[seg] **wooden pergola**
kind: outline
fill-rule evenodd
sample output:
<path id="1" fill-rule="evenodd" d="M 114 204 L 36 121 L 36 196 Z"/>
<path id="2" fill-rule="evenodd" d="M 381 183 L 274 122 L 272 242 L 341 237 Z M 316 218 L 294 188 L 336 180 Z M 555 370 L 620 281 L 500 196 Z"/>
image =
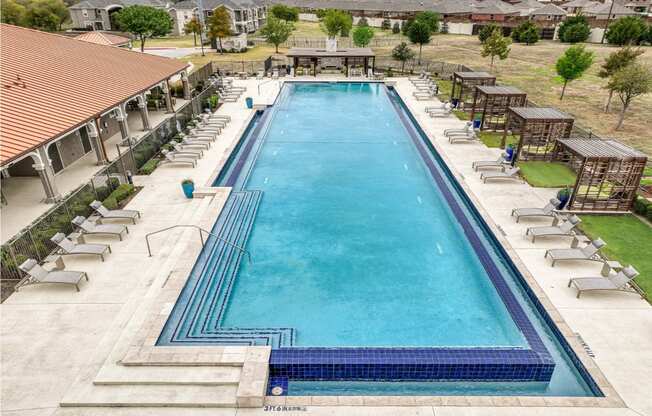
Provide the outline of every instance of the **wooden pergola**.
<path id="1" fill-rule="evenodd" d="M 306 48 L 291 48 L 287 55 L 292 61 L 296 76 L 296 69 L 300 67 L 310 67 L 313 75 L 317 77 L 317 70 L 323 62 L 336 62 L 340 65 L 345 68 L 345 73 L 348 78 L 350 66 L 360 66 L 364 68 L 364 74 L 365 76 L 371 66 L 372 72 L 375 70 L 375 53 L 369 48 L 341 48 L 334 51 L 328 51 L 324 49 Z"/>
<path id="2" fill-rule="evenodd" d="M 585 211 L 630 211 L 636 198 L 637 190 L 647 162 L 647 156 L 643 153 L 612 139 L 587 139 L 570 138 L 557 140 L 556 159 L 564 161 L 576 170 L 577 174 L 576 181 L 567 207 L 572 210 Z"/>
<path id="3" fill-rule="evenodd" d="M 496 77 L 486 72 L 472 72 L 458 71 L 453 73 L 452 87 L 451 92 L 451 101 L 457 99 L 458 103 L 457 107 L 464 109 L 472 102 L 467 102 L 472 96 L 476 86 L 489 85 L 495 85 Z"/>
<path id="4" fill-rule="evenodd" d="M 526 160 L 552 160 L 557 139 L 566 138 L 571 135 L 574 121 L 573 117 L 554 108 L 526 107 L 509 107 L 500 148 L 504 148 L 507 134 L 517 135 L 519 136 L 515 159 Z"/>
<path id="5" fill-rule="evenodd" d="M 507 112 L 509 107 L 525 107 L 527 102 L 527 94 L 517 88 L 509 86 L 476 86 L 473 101 L 470 119 L 474 120 L 476 114 L 482 114 L 480 130 L 489 130 L 491 131 L 504 130 L 506 123 Z"/>

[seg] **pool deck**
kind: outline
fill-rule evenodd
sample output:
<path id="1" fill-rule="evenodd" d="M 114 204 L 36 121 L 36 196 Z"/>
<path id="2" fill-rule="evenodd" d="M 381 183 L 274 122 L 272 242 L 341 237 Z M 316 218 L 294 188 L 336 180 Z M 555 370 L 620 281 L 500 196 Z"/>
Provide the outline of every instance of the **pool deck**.
<path id="1" fill-rule="evenodd" d="M 189 354 L 179 354 L 177 348 L 167 349 L 152 347 L 156 336 L 200 249 L 195 229 L 178 229 L 153 239 L 153 257 L 147 257 L 144 234 L 175 224 L 197 224 L 209 229 L 228 195 L 228 189 L 206 190 L 208 198 L 184 199 L 178 183 L 189 176 L 199 185 L 208 184 L 228 155 L 253 112 L 245 108 L 243 99 L 236 103 L 227 103 L 217 112 L 230 115 L 233 120 L 195 169 L 163 165 L 151 175 L 134 179 L 145 188 L 130 202 L 129 208 L 142 210 L 143 216 L 124 241 L 95 238 L 91 241 L 110 242 L 114 251 L 104 263 L 90 258 L 65 258 L 67 269 L 88 271 L 91 281 L 82 283 L 80 293 L 65 287 L 35 286 L 22 289 L 1 305 L 0 344 L 2 351 L 1 415 L 259 415 L 271 413 L 263 408 L 236 408 L 256 404 L 246 399 L 260 391 L 267 350 L 263 348 L 231 347 L 198 348 Z M 471 161 L 497 158 L 498 149 L 489 149 L 480 144 L 450 144 L 442 137 L 443 129 L 463 126 L 455 117 L 431 119 L 422 109 L 436 102 L 412 100 L 412 86 L 407 79 L 397 79 L 395 87 L 447 162 L 488 217 L 504 231 L 504 237 L 548 299 L 551 310 L 557 310 L 571 333 L 578 333 L 595 355 L 595 362 L 607 380 L 595 380 L 603 386 L 612 385 L 615 390 L 607 392 L 613 400 L 600 401 L 605 408 L 588 407 L 585 399 L 457 397 L 434 398 L 408 397 L 286 397 L 265 399 L 268 405 L 305 406 L 306 410 L 278 412 L 283 414 L 348 415 L 532 415 L 563 414 L 567 416 L 652 415 L 652 398 L 648 391 L 652 376 L 652 307 L 635 295 L 620 293 L 587 294 L 576 300 L 574 289 L 567 288 L 568 277 L 598 275 L 600 264 L 563 263 L 552 269 L 542 256 L 547 248 L 568 246 L 567 240 L 542 238 L 534 245 L 523 237 L 526 228 L 537 221 L 516 223 L 509 217 L 513 207 L 543 206 L 556 190 L 531 188 L 528 184 L 505 181 L 483 184 L 471 167 Z M 247 86 L 256 103 L 271 103 L 279 91 L 276 81 L 264 84 L 258 97 L 258 80 L 236 81 Z M 175 409 L 147 407 L 157 403 L 144 401 L 136 408 L 91 407 L 102 402 L 138 406 L 138 394 L 147 394 L 180 407 Z M 179 373 L 174 366 L 156 367 L 152 365 L 162 360 L 185 369 L 191 359 L 195 369 Z M 177 383 L 150 383 L 173 375 Z M 202 404 L 210 409 L 190 408 Z"/>

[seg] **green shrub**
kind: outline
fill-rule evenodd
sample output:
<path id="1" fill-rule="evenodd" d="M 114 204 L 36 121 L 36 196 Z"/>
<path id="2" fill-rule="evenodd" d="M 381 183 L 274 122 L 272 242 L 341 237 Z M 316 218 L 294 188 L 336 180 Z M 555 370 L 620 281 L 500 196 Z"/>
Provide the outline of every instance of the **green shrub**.
<path id="1" fill-rule="evenodd" d="M 134 191 L 134 186 L 130 184 L 121 184 L 112 194 L 114 198 L 115 198 L 118 203 L 128 198 Z"/>
<path id="2" fill-rule="evenodd" d="M 105 207 L 110 210 L 119 208 L 118 207 L 118 204 L 115 198 L 111 196 L 109 196 L 102 202 Z"/>
<path id="3" fill-rule="evenodd" d="M 649 214 L 652 210 L 652 203 L 650 202 L 645 198 L 639 196 L 634 202 L 633 209 L 634 212 L 642 216 L 646 216 L 646 214 L 649 218 Z"/>
<path id="4" fill-rule="evenodd" d="M 159 159 L 151 159 L 145 163 L 140 169 L 140 173 L 144 175 L 150 175 L 156 168 L 159 162 Z"/>
<path id="5" fill-rule="evenodd" d="M 648 206 L 647 212 L 646 216 L 649 221 L 652 222 L 652 204 Z"/>

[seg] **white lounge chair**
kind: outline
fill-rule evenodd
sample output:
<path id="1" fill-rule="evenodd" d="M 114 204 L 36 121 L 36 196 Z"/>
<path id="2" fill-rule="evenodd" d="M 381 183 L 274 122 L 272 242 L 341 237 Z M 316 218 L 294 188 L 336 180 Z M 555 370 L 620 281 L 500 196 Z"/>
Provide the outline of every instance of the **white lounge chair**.
<path id="1" fill-rule="evenodd" d="M 502 172 L 490 172 L 481 174 L 480 178 L 485 184 L 488 179 L 514 179 L 519 180 L 518 172 L 520 171 L 520 167 L 512 167 Z"/>
<path id="2" fill-rule="evenodd" d="M 220 95 L 220 99 L 225 102 L 237 102 L 240 97 L 241 96 L 236 96 Z"/>
<path id="3" fill-rule="evenodd" d="M 37 284 L 66 284 L 75 286 L 76 289 L 79 293 L 79 282 L 84 278 L 88 281 L 88 276 L 86 272 L 76 271 L 67 271 L 63 270 L 49 271 L 40 266 L 36 260 L 32 259 L 28 259 L 19 266 L 20 270 L 28 274 L 16 284 L 14 288 L 17 292 L 22 287 Z"/>
<path id="4" fill-rule="evenodd" d="M 421 101 L 430 100 L 436 97 L 436 93 L 434 89 L 430 88 L 431 89 L 427 92 L 423 92 L 417 91 L 413 92 L 413 95 L 416 100 Z"/>
<path id="5" fill-rule="evenodd" d="M 89 206 L 99 214 L 102 219 L 127 219 L 131 220 L 135 225 L 136 221 L 136 218 L 140 218 L 141 216 L 140 212 L 136 210 L 123 210 L 125 209 L 108 210 L 100 201 L 94 200 Z"/>
<path id="6" fill-rule="evenodd" d="M 475 132 L 471 130 L 468 134 L 452 134 L 448 136 L 448 138 L 450 143 L 467 142 L 475 142 L 479 141 L 479 138 Z"/>
<path id="7" fill-rule="evenodd" d="M 577 298 L 579 298 L 583 292 L 594 291 L 621 291 L 638 294 L 638 292 L 631 287 L 630 284 L 632 280 L 639 275 L 638 271 L 631 266 L 629 266 L 614 274 L 609 273 L 606 277 L 588 277 L 572 278 L 569 280 L 568 287 L 574 286 L 577 290 Z"/>
<path id="8" fill-rule="evenodd" d="M 203 156 L 203 151 L 204 150 L 198 149 L 193 150 L 193 148 L 197 146 L 189 145 L 185 145 L 178 143 L 173 143 L 172 145 L 175 151 L 179 154 L 186 154 L 200 158 Z"/>
<path id="9" fill-rule="evenodd" d="M 516 222 L 518 223 L 521 217 L 555 217 L 555 209 L 559 206 L 561 202 L 556 198 L 551 198 L 548 204 L 547 204 L 542 208 L 515 208 L 510 215 L 516 217 Z"/>
<path id="10" fill-rule="evenodd" d="M 444 136 L 449 137 L 449 135 L 460 134 L 468 134 L 473 131 L 473 123 L 471 122 L 467 122 L 464 127 L 465 128 L 458 129 L 460 128 L 454 129 L 445 129 L 444 132 Z"/>
<path id="11" fill-rule="evenodd" d="M 65 255 L 95 255 L 100 256 L 101 260 L 104 261 L 104 256 L 107 251 L 111 254 L 111 249 L 109 245 L 105 244 L 89 244 L 85 243 L 81 244 L 77 244 L 70 240 L 62 233 L 56 233 L 51 239 L 59 248 L 56 254 Z"/>
<path id="12" fill-rule="evenodd" d="M 190 164 L 193 168 L 196 167 L 197 159 L 193 157 L 189 157 L 184 155 L 179 155 L 172 152 L 163 150 L 161 153 L 164 155 L 165 159 L 158 163 L 161 164 L 169 163 L 178 164 Z"/>
<path id="13" fill-rule="evenodd" d="M 532 242 L 536 242 L 535 241 L 537 237 L 566 236 L 574 236 L 573 232 L 575 227 L 581 222 L 581 219 L 575 215 L 571 215 L 571 216 L 560 224 L 555 226 L 529 227 L 526 231 L 526 236 L 528 235 L 532 236 Z"/>
<path id="14" fill-rule="evenodd" d="M 602 262 L 603 260 L 599 254 L 600 249 L 607 244 L 599 238 L 592 241 L 586 246 L 582 248 L 554 249 L 547 250 L 543 258 L 550 258 L 552 261 L 552 268 L 557 261 L 570 260 L 577 260 L 598 261 Z"/>
<path id="15" fill-rule="evenodd" d="M 209 142 L 215 141 L 218 135 L 217 131 L 206 130 L 197 128 L 193 128 L 189 130 L 188 136 L 196 140 L 205 141 L 211 141 Z"/>
<path id="16" fill-rule="evenodd" d="M 106 235 L 114 235 L 118 236 L 121 241 L 123 239 L 122 234 L 124 233 L 129 234 L 128 228 L 124 225 L 114 224 L 96 224 L 88 220 L 82 216 L 77 216 L 70 222 L 81 230 L 82 234 L 87 234 L 91 235 L 95 234 Z"/>
<path id="17" fill-rule="evenodd" d="M 452 106 L 441 111 L 432 111 L 428 113 L 432 118 L 445 117 L 447 117 L 451 115 L 453 111 L 453 110 Z"/>
<path id="18" fill-rule="evenodd" d="M 476 161 L 472 162 L 472 166 L 473 170 L 477 172 L 477 171 L 481 169 L 494 168 L 498 168 L 504 171 L 505 168 L 509 162 L 506 159 L 506 155 L 503 153 L 495 160 Z"/>

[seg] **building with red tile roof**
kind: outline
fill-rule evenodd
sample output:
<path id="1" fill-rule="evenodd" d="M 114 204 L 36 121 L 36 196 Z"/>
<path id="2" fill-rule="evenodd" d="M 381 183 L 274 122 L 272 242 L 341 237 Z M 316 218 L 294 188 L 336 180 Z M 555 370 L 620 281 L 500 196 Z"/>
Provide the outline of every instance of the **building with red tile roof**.
<path id="1" fill-rule="evenodd" d="M 128 46 L 131 41 L 129 38 L 108 33 L 97 31 L 92 31 L 83 33 L 74 37 L 74 39 L 80 40 L 101 45 L 114 46 Z"/>

